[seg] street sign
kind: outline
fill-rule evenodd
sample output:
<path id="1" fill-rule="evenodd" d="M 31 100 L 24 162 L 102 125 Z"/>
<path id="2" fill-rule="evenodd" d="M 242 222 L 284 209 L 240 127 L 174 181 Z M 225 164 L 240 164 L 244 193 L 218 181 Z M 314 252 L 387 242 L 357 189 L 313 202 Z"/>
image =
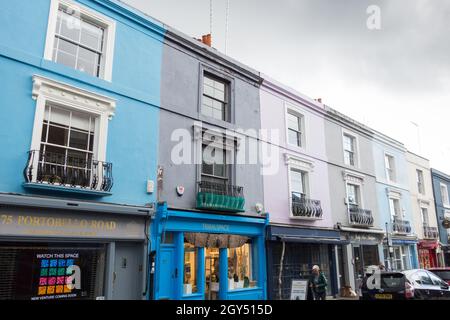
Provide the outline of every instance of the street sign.
<path id="1" fill-rule="evenodd" d="M 292 280 L 291 289 L 291 293 L 290 300 L 307 300 L 308 285 L 309 281 L 307 280 Z"/>

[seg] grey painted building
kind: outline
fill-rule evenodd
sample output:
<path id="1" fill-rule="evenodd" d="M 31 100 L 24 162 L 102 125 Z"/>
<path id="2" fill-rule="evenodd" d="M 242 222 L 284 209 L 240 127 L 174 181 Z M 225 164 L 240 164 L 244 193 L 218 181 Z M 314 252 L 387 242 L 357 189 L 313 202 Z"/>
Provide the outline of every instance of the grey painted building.
<path id="1" fill-rule="evenodd" d="M 260 81 L 259 74 L 255 71 L 234 61 L 202 43 L 173 30 L 168 30 L 163 51 L 161 86 L 161 97 L 159 158 L 160 172 L 158 187 L 159 201 L 167 202 L 168 206 L 174 208 L 193 209 L 197 207 L 196 200 L 199 182 L 207 180 L 213 183 L 222 183 L 243 187 L 245 199 L 244 213 L 256 213 L 255 205 L 263 203 L 263 186 L 260 166 L 257 161 L 249 164 L 249 155 L 254 156 L 257 145 L 257 134 L 260 128 L 259 85 Z M 223 140 L 225 162 L 223 166 L 201 166 L 203 143 L 215 138 L 221 145 Z M 184 191 L 182 195 L 177 192 L 177 187 L 183 187 Z M 242 160 L 244 155 L 245 163 L 231 164 Z M 205 130 L 209 132 L 208 136 L 203 135 Z"/>
<path id="2" fill-rule="evenodd" d="M 325 137 L 328 161 L 329 179 L 329 188 L 333 219 L 336 228 L 340 230 L 343 243 L 338 249 L 338 270 L 340 278 L 340 286 L 349 285 L 353 288 L 357 288 L 366 266 L 380 263 L 382 256 L 382 241 L 384 233 L 379 216 L 376 196 L 375 173 L 371 140 L 373 133 L 371 129 L 326 106 L 327 114 L 325 121 Z"/>

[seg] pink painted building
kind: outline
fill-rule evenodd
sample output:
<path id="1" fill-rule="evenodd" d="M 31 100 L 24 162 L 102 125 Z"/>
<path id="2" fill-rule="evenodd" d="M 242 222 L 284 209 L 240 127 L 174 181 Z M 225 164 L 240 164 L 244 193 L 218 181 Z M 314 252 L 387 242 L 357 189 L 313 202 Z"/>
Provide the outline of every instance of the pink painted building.
<path id="1" fill-rule="evenodd" d="M 328 295 L 337 294 L 338 284 L 336 267 L 337 263 L 337 250 L 340 239 L 339 232 L 334 228 L 331 209 L 327 159 L 326 152 L 324 119 L 326 112 L 322 103 L 307 97 L 263 75 L 263 80 L 260 93 L 261 128 L 267 132 L 261 138 L 262 147 L 266 152 L 263 177 L 264 187 L 265 210 L 270 213 L 270 224 L 268 232 L 268 289 L 269 299 L 285 299 L 289 294 L 292 279 L 309 275 L 312 265 L 319 265 L 329 280 Z"/>

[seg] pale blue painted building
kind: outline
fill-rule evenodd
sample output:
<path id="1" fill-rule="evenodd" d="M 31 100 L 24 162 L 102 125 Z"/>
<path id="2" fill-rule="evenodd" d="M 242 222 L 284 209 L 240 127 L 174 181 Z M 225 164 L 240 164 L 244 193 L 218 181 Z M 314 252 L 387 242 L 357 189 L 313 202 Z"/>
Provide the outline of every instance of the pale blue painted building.
<path id="1" fill-rule="evenodd" d="M 381 223 L 386 231 L 383 243 L 383 249 L 382 256 L 384 260 L 384 264 L 390 269 L 397 270 L 404 270 L 418 268 L 417 245 L 417 237 L 412 219 L 413 215 L 411 204 L 411 197 L 409 189 L 409 183 L 408 166 L 406 156 L 406 149 L 403 144 L 379 132 L 375 132 L 373 140 L 373 154 L 375 167 L 376 185 L 376 193 Z"/>
<path id="2" fill-rule="evenodd" d="M 47 299 L 57 294 L 69 298 L 143 299 L 148 295 L 147 266 L 148 231 L 156 196 L 155 188 L 157 172 L 162 45 L 165 32 L 163 25 L 115 0 L 20 0 L 1 2 L 0 18 L 0 150 L 0 214 L 4 217 L 0 237 L 0 265 L 27 265 L 20 277 L 24 283 L 15 282 L 11 277 L 11 291 L 3 292 L 0 298 L 29 299 Z M 70 263 L 81 265 L 81 289 L 68 290 L 64 284 L 64 268 Z M 48 254 L 51 260 L 41 259 Z"/>

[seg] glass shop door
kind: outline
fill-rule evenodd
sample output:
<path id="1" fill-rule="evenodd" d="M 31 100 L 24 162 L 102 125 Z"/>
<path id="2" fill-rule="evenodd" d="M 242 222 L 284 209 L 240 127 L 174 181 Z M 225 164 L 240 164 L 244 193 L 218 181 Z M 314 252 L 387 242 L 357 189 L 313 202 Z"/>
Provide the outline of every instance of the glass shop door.
<path id="1" fill-rule="evenodd" d="M 219 300 L 219 248 L 205 248 L 205 272 L 206 282 L 205 280 L 206 285 L 205 290 L 205 300 Z"/>

